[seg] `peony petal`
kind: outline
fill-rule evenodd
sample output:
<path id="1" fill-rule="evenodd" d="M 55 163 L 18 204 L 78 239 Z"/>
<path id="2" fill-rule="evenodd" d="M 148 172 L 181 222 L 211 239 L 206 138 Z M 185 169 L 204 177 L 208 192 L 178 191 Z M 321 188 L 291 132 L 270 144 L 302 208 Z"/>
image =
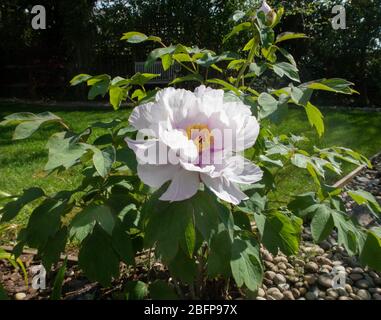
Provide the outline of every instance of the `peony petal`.
<path id="1" fill-rule="evenodd" d="M 137 168 L 137 172 L 140 179 L 147 185 L 154 188 L 158 188 L 162 186 L 166 182 L 172 179 L 179 170 L 179 166 L 167 165 L 142 165 L 138 164 Z"/>
<path id="2" fill-rule="evenodd" d="M 252 184 L 257 182 L 261 180 L 263 176 L 263 173 L 261 169 L 250 161 L 241 156 L 236 156 L 232 157 L 227 160 L 225 169 L 223 171 L 223 176 L 229 180 L 229 181 L 241 184 Z"/>
<path id="3" fill-rule="evenodd" d="M 183 130 L 171 130 L 169 131 L 168 130 L 160 132 L 160 137 L 161 141 L 168 146 L 171 150 L 173 154 L 178 155 L 176 157 L 184 160 L 188 162 L 196 160 L 198 156 L 198 152 L 197 148 L 195 144 L 192 140 L 189 140 L 186 134 Z"/>
<path id="4" fill-rule="evenodd" d="M 167 201 L 182 201 L 190 198 L 196 194 L 198 190 L 200 183 L 199 174 L 194 172 L 183 170 L 179 170 L 175 175 L 169 187 L 165 193 L 160 197 L 160 200 Z"/>
<path id="5" fill-rule="evenodd" d="M 167 154 L 168 150 L 167 146 L 160 142 L 156 139 L 142 140 L 133 140 L 126 137 L 126 141 L 130 149 L 132 149 L 136 155 L 138 162 L 142 164 L 159 165 L 168 163 L 167 158 Z"/>
<path id="6" fill-rule="evenodd" d="M 205 185 L 221 199 L 232 204 L 237 205 L 243 200 L 247 200 L 248 199 L 247 195 L 242 192 L 234 183 L 229 181 L 223 177 L 219 177 L 213 178 L 206 174 L 201 174 L 200 176 Z"/>

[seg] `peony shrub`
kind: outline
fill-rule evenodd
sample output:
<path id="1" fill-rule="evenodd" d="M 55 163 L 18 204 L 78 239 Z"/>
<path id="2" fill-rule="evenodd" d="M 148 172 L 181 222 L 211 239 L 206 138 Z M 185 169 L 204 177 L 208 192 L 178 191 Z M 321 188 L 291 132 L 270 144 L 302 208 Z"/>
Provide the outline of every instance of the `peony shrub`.
<path id="1" fill-rule="evenodd" d="M 90 100 L 108 95 L 113 109 L 119 109 L 122 103 L 127 101 L 135 106 L 127 121 L 119 119 L 95 123 L 82 132 L 75 132 L 59 117 L 51 113 L 17 113 L 6 117 L 1 125 L 16 125 L 13 140 L 26 139 L 46 123 L 56 124 L 57 130 L 48 140 L 49 158 L 44 170 L 50 173 L 80 167 L 83 176 L 81 185 L 76 190 L 62 190 L 54 194 L 47 194 L 40 188 L 34 187 L 12 197 L 0 212 L 1 222 L 5 223 L 15 218 L 26 204 L 36 201 L 37 205 L 24 229 L 20 231 L 14 251 L 16 258 L 25 246 L 36 248 L 47 271 L 56 264 L 68 243 L 74 241 L 78 246 L 80 267 L 88 278 L 108 287 L 119 277 L 121 261 L 129 266 L 135 265 L 142 252 L 152 252 L 167 267 L 171 280 L 163 284 L 149 283 L 145 294 L 153 288 L 161 288 L 163 295 L 175 286 L 180 297 L 203 298 L 228 297 L 228 286 L 238 287 L 243 295 L 251 297 L 262 283 L 263 271 L 260 247 L 264 247 L 275 255 L 280 251 L 287 255 L 297 254 L 304 222 L 311 225 L 313 239 L 318 243 L 327 238 L 335 228 L 338 233 L 338 242 L 352 255 L 358 256 L 364 265 L 381 271 L 381 232 L 379 228 L 365 229 L 347 215 L 340 197 L 341 190 L 325 183 L 326 172 L 341 175 L 343 162 L 372 166 L 365 157 L 347 148 L 339 147 L 304 149 L 306 137 L 291 134 L 276 136 L 270 130 L 271 123 L 283 121 L 290 105 L 305 111 L 306 119 L 320 137 L 325 133 L 323 114 L 310 102 L 314 92 L 320 90 L 343 94 L 354 94 L 353 84 L 343 79 L 323 79 L 301 83 L 296 62 L 291 54 L 281 47 L 284 42 L 304 38 L 305 34 L 285 32 L 276 36 L 275 31 L 282 18 L 283 8 L 273 10 L 264 1 L 262 6 L 247 12 L 237 11 L 232 18 L 236 25 L 223 41 L 236 37 L 247 40 L 237 52 L 216 53 L 210 50 L 181 44 L 164 44 L 160 38 L 133 31 L 124 34 L 122 40 L 132 44 L 151 42 L 159 46 L 149 54 L 146 63 L 147 67 L 160 60 L 165 71 L 177 64 L 183 71 L 164 89 L 146 90 L 147 85 L 158 74 L 138 73 L 128 78 L 81 74 L 71 80 L 71 85 L 88 84 Z M 290 201 L 280 202 L 276 197 L 279 188 L 278 173 L 289 170 L 290 166 L 306 172 L 314 183 L 314 191 L 290 196 Z M 371 194 L 361 190 L 347 192 L 357 203 L 367 206 L 376 216 L 381 210 L 380 206 Z M 289 85 L 279 88 L 268 88 L 262 92 L 256 85 L 265 74 L 280 78 Z M 107 133 L 93 141 L 93 131 L 98 128 L 106 129 Z M 195 90 L 177 88 L 183 85 Z"/>

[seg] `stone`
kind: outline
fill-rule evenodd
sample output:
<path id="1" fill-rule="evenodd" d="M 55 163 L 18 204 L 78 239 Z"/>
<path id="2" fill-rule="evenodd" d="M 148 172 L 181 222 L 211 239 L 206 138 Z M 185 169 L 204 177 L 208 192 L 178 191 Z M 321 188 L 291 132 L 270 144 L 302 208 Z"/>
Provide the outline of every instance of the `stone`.
<path id="1" fill-rule="evenodd" d="M 258 289 L 258 293 L 257 293 L 259 297 L 264 297 L 265 296 L 265 292 L 264 289 L 260 288 Z"/>
<path id="2" fill-rule="evenodd" d="M 267 300 L 266 298 L 262 297 L 256 297 L 256 300 L 264 300 L 262 301 Z"/>
<path id="3" fill-rule="evenodd" d="M 273 258 L 271 254 L 269 252 L 265 251 L 262 255 L 264 260 L 269 262 L 273 262 Z"/>
<path id="4" fill-rule="evenodd" d="M 284 293 L 283 291 L 284 299 L 287 300 L 295 300 L 295 298 L 291 291 L 285 291 Z"/>
<path id="5" fill-rule="evenodd" d="M 314 273 L 318 272 L 319 268 L 319 266 L 314 262 L 309 262 L 305 265 L 305 269 L 310 272 L 313 273 Z"/>
<path id="6" fill-rule="evenodd" d="M 327 295 L 330 297 L 332 297 L 336 299 L 340 296 L 339 295 L 334 289 L 328 289 L 327 291 Z"/>
<path id="7" fill-rule="evenodd" d="M 376 272 L 372 271 L 370 271 L 369 274 L 371 277 L 375 279 L 380 278 L 380 277 Z"/>
<path id="8" fill-rule="evenodd" d="M 352 269 L 352 273 L 358 273 L 363 274 L 364 272 L 364 270 L 363 269 L 359 267 L 356 267 Z"/>
<path id="9" fill-rule="evenodd" d="M 376 293 L 381 294 L 381 288 L 369 288 L 368 291 L 373 294 Z"/>
<path id="10" fill-rule="evenodd" d="M 354 281 L 357 281 L 363 279 L 363 278 L 362 274 L 356 273 L 352 273 L 348 276 Z"/>
<path id="11" fill-rule="evenodd" d="M 381 278 L 375 278 L 374 281 L 375 284 L 379 286 L 381 286 Z"/>
<path id="12" fill-rule="evenodd" d="M 325 240 L 319 244 L 322 249 L 325 250 L 329 250 L 331 248 L 331 244 L 327 241 Z"/>
<path id="13" fill-rule="evenodd" d="M 305 298 L 308 300 L 316 300 L 317 298 L 317 296 L 315 292 L 312 292 L 310 291 L 305 294 Z"/>
<path id="14" fill-rule="evenodd" d="M 275 284 L 280 285 L 278 284 L 283 284 L 287 282 L 285 277 L 281 274 L 276 274 L 273 280 Z"/>
<path id="15" fill-rule="evenodd" d="M 290 276 L 295 276 L 295 270 L 290 268 L 289 268 L 286 270 L 286 274 Z"/>
<path id="16" fill-rule="evenodd" d="M 285 263 L 284 262 L 280 262 L 281 263 L 278 263 L 277 267 L 279 268 L 277 269 L 287 270 L 287 267 Z"/>
<path id="17" fill-rule="evenodd" d="M 275 272 L 271 271 L 266 271 L 264 275 L 264 276 L 266 279 L 273 280 L 275 278 L 276 274 Z"/>
<path id="18" fill-rule="evenodd" d="M 316 283 L 317 279 L 315 275 L 309 274 L 304 276 L 304 282 L 305 280 L 307 284 L 310 285 L 314 285 Z"/>
<path id="19" fill-rule="evenodd" d="M 277 300 L 281 300 L 283 299 L 283 295 L 278 288 L 270 288 L 269 290 L 268 288 L 267 295 L 271 296 Z"/>
<path id="20" fill-rule="evenodd" d="M 265 279 L 264 277 L 263 282 L 266 286 L 270 286 L 269 287 L 273 285 L 273 281 L 266 278 Z"/>
<path id="21" fill-rule="evenodd" d="M 341 296 L 349 296 L 349 294 L 346 290 L 345 288 L 340 287 L 336 289 L 337 293 Z"/>
<path id="22" fill-rule="evenodd" d="M 371 299 L 371 295 L 370 294 L 367 290 L 361 289 L 362 290 L 358 290 L 357 295 L 361 300 L 369 300 Z"/>
<path id="23" fill-rule="evenodd" d="M 300 293 L 298 289 L 294 288 L 293 287 L 291 291 L 294 297 L 294 298 L 298 299 L 300 297 Z"/>
<path id="24" fill-rule="evenodd" d="M 349 297 L 345 296 L 341 296 L 340 295 L 339 300 L 351 300 Z"/>
<path id="25" fill-rule="evenodd" d="M 358 288 L 363 289 L 368 289 L 370 285 L 368 281 L 364 279 L 363 280 L 359 280 L 355 282 L 355 286 Z"/>
<path id="26" fill-rule="evenodd" d="M 15 299 L 18 300 L 24 300 L 26 298 L 26 294 L 22 292 L 17 293 L 15 295 Z"/>
<path id="27" fill-rule="evenodd" d="M 318 283 L 323 287 L 327 288 L 331 288 L 332 286 L 332 279 L 327 275 L 320 275 L 318 279 Z"/>
<path id="28" fill-rule="evenodd" d="M 374 294 L 373 295 L 373 299 L 376 300 L 381 300 L 381 294 L 376 293 Z"/>
<path id="29" fill-rule="evenodd" d="M 345 289 L 349 294 L 353 293 L 353 290 L 351 285 L 347 284 L 345 285 Z"/>
<path id="30" fill-rule="evenodd" d="M 300 295 L 303 296 L 307 293 L 307 289 L 303 287 L 299 289 Z"/>
<path id="31" fill-rule="evenodd" d="M 288 263 L 288 262 L 287 258 L 286 258 L 282 256 L 277 256 L 274 258 L 274 262 L 277 264 L 284 262 L 282 263 Z"/>

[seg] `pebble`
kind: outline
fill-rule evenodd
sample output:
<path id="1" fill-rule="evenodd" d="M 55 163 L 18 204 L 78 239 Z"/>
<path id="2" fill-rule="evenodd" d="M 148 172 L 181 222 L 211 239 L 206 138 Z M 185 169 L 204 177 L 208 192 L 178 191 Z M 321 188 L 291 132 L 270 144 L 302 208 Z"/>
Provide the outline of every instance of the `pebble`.
<path id="1" fill-rule="evenodd" d="M 18 300 L 24 300 L 26 298 L 26 294 L 22 292 L 17 293 L 15 295 L 15 299 Z"/>
<path id="2" fill-rule="evenodd" d="M 308 300 L 315 300 L 317 299 L 317 295 L 313 292 L 310 291 L 306 293 L 305 298 Z"/>
<path id="3" fill-rule="evenodd" d="M 363 274 L 364 272 L 364 270 L 363 269 L 359 267 L 356 267 L 352 269 L 352 273 L 358 273 Z"/>
<path id="4" fill-rule="evenodd" d="M 318 279 L 318 283 L 322 286 L 326 288 L 331 288 L 332 286 L 332 280 L 329 276 L 325 275 L 320 275 Z"/>
<path id="5" fill-rule="evenodd" d="M 284 293 L 283 291 L 284 299 L 289 300 L 295 300 L 295 298 L 292 292 L 290 291 L 285 291 Z"/>
<path id="6" fill-rule="evenodd" d="M 373 295 L 373 299 L 377 300 L 381 300 L 381 294 L 376 293 L 374 294 Z"/>
<path id="7" fill-rule="evenodd" d="M 363 279 L 364 280 L 359 280 L 355 282 L 355 286 L 358 288 L 363 289 L 368 289 L 369 287 L 369 282 L 367 280 Z"/>
<path id="8" fill-rule="evenodd" d="M 300 295 L 303 296 L 307 293 L 307 289 L 303 287 L 299 289 Z"/>
<path id="9" fill-rule="evenodd" d="M 341 296 L 340 295 L 339 300 L 351 300 L 349 297 L 345 296 Z"/>
<path id="10" fill-rule="evenodd" d="M 281 284 L 283 284 L 287 282 L 285 277 L 281 274 L 276 274 L 273 280 L 274 280 L 274 283 L 278 285 Z"/>
<path id="11" fill-rule="evenodd" d="M 361 297 L 361 300 L 370 300 L 371 298 L 371 296 L 369 292 L 363 289 L 359 290 L 358 289 L 357 295 L 360 299 Z"/>
<path id="12" fill-rule="evenodd" d="M 276 277 L 276 273 L 272 271 L 266 271 L 264 276 L 266 276 L 264 277 L 270 280 L 272 280 Z"/>
<path id="13" fill-rule="evenodd" d="M 256 297 L 256 300 L 268 300 L 266 298 L 262 297 L 258 297 L 260 296 Z"/>
<path id="14" fill-rule="evenodd" d="M 351 285 L 347 284 L 345 285 L 345 289 L 348 293 L 352 294 L 350 293 L 353 293 L 353 290 Z"/>
<path id="15" fill-rule="evenodd" d="M 309 274 L 304 276 L 304 280 L 306 281 L 308 285 L 313 285 L 315 284 L 317 280 L 315 275 Z"/>
<path id="16" fill-rule="evenodd" d="M 259 297 L 264 297 L 265 296 L 265 292 L 264 289 L 260 288 L 258 289 L 258 293 L 257 293 Z"/>
<path id="17" fill-rule="evenodd" d="M 352 280 L 357 281 L 363 279 L 363 276 L 361 274 L 357 273 L 351 273 L 349 276 Z"/>
<path id="18" fill-rule="evenodd" d="M 294 297 L 297 299 L 300 297 L 300 294 L 299 290 L 298 290 L 295 288 L 294 287 L 291 291 Z"/>
<path id="19" fill-rule="evenodd" d="M 328 289 L 327 291 L 327 295 L 336 299 L 340 296 L 339 295 L 334 289 Z"/>
<path id="20" fill-rule="evenodd" d="M 314 262 L 309 262 L 305 265 L 305 269 L 310 272 L 313 273 L 314 273 L 318 272 L 319 268 L 317 264 Z"/>
<path id="21" fill-rule="evenodd" d="M 272 288 L 268 289 L 267 293 L 270 297 L 271 296 L 276 299 L 279 300 L 283 299 L 283 295 L 278 288 Z"/>
<path id="22" fill-rule="evenodd" d="M 279 262 L 281 263 L 278 263 L 277 267 L 280 269 L 285 270 L 287 270 L 287 267 L 285 263 L 283 262 Z"/>

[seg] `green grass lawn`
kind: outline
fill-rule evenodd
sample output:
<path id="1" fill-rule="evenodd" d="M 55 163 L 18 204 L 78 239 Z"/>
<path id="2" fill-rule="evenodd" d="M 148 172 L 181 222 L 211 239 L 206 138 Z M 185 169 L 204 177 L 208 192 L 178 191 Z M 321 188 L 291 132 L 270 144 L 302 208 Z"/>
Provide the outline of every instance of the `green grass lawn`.
<path id="1" fill-rule="evenodd" d="M 81 179 L 77 168 L 58 174 L 54 174 L 47 176 L 43 169 L 47 159 L 47 151 L 45 145 L 49 136 L 58 130 L 55 126 L 48 126 L 41 129 L 30 138 L 22 141 L 11 141 L 13 127 L 0 127 L 0 191 L 15 194 L 19 193 L 25 188 L 33 186 L 39 186 L 49 193 L 62 189 L 74 189 L 79 183 Z M 314 130 L 309 126 L 304 112 L 293 108 L 286 119 L 278 126 L 273 126 L 273 132 L 278 133 L 285 133 L 304 134 L 309 138 L 311 146 L 325 147 L 337 145 L 351 148 L 369 157 L 381 150 L 381 114 L 355 111 L 325 111 L 326 134 L 320 140 Z M 124 109 L 117 112 L 101 110 L 97 111 L 59 111 L 55 113 L 69 123 L 74 130 L 84 130 L 90 123 L 102 120 L 110 120 L 114 118 L 127 118 L 129 111 Z M 291 168 L 280 177 L 280 199 L 311 190 L 313 186 L 310 178 L 299 169 Z M 0 119 L 10 113 L 23 111 L 42 112 L 41 108 L 21 106 L 0 106 Z M 345 173 L 349 172 L 354 167 L 346 166 Z M 329 182 L 339 179 L 339 177 L 330 177 Z"/>

